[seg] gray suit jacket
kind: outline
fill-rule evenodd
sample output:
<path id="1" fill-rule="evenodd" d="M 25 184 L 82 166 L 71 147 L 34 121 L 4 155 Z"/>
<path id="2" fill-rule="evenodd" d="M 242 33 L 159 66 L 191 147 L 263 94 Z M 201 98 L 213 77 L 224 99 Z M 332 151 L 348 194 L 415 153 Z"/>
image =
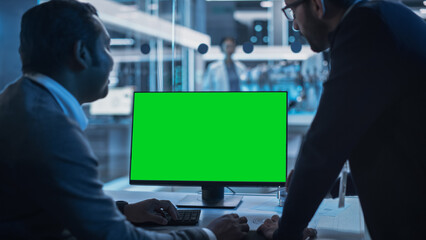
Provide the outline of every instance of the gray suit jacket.
<path id="1" fill-rule="evenodd" d="M 22 78 L 5 90 L 0 96 L 0 200 L 0 239 L 65 239 L 64 230 L 68 229 L 71 234 L 78 239 L 209 239 L 206 234 L 201 228 L 163 234 L 146 231 L 135 227 L 118 211 L 113 200 L 104 194 L 101 183 L 98 179 L 97 166 L 97 160 L 86 138 L 77 123 L 65 116 L 52 95 L 43 87 L 29 79 Z"/>

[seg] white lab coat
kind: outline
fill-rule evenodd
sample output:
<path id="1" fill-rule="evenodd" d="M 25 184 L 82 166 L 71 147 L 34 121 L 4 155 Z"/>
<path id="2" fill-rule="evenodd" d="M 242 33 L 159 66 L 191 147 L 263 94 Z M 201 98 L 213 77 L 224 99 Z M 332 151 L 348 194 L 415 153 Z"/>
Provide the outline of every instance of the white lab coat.
<path id="1" fill-rule="evenodd" d="M 211 63 L 208 67 L 203 82 L 203 86 L 202 91 L 230 91 L 230 85 L 227 71 L 224 59 Z M 242 91 L 247 90 L 243 83 L 247 80 L 247 69 L 245 65 L 238 61 L 234 61 L 236 72 L 239 77 L 240 81 L 240 88 Z"/>

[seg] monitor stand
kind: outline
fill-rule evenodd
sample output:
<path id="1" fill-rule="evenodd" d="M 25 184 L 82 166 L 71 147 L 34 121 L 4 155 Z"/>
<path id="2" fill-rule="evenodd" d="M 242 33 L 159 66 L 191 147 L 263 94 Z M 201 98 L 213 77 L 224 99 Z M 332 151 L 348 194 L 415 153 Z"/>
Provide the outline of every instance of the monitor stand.
<path id="1" fill-rule="evenodd" d="M 186 208 L 235 208 L 241 203 L 242 196 L 224 195 L 224 187 L 212 186 L 202 186 L 202 195 L 188 195 L 178 202 L 177 207 Z"/>

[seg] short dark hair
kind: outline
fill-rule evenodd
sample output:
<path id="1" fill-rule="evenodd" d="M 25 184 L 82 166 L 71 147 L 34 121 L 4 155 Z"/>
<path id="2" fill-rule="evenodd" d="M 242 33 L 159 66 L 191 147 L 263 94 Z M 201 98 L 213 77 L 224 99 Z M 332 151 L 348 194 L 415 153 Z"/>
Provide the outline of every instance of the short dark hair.
<path id="1" fill-rule="evenodd" d="M 75 42 L 81 40 L 88 45 L 89 51 L 93 51 L 95 44 L 97 38 L 102 31 L 93 16 L 97 15 L 97 11 L 91 4 L 79 2 L 75 0 L 51 0 L 51 1 L 38 5 L 28 10 L 23 16 L 21 21 L 20 44 L 19 50 L 22 63 L 22 71 L 25 73 L 37 72 L 45 74 L 53 73 L 61 69 L 71 56 Z"/>
<path id="2" fill-rule="evenodd" d="M 222 46 L 225 41 L 229 40 L 233 42 L 235 45 L 236 43 L 236 39 L 232 37 L 226 36 L 228 37 L 223 37 L 220 42 L 220 46 Z"/>

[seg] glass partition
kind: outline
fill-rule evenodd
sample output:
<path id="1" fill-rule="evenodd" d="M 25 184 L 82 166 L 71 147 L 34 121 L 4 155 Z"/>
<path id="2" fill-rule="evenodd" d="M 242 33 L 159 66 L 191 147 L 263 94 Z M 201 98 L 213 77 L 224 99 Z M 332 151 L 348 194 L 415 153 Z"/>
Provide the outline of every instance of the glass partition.
<path id="1" fill-rule="evenodd" d="M 321 90 L 321 85 L 328 73 L 328 65 L 327 56 L 314 54 L 300 34 L 292 29 L 292 22 L 287 21 L 281 10 L 283 1 L 149 0 L 80 0 L 93 4 L 97 9 L 111 36 L 111 53 L 115 62 L 114 68 L 110 75 L 110 92 L 106 99 L 83 106 L 90 119 L 89 127 L 86 133 L 100 161 L 101 179 L 106 182 L 122 177 L 127 181 L 130 155 L 132 111 L 132 91 L 287 91 L 289 103 L 289 170 L 297 154 L 301 136 L 308 127 L 316 109 Z M 236 47 L 233 51 L 227 52 L 226 47 Z M 292 128 L 293 122 L 298 128 Z"/>

